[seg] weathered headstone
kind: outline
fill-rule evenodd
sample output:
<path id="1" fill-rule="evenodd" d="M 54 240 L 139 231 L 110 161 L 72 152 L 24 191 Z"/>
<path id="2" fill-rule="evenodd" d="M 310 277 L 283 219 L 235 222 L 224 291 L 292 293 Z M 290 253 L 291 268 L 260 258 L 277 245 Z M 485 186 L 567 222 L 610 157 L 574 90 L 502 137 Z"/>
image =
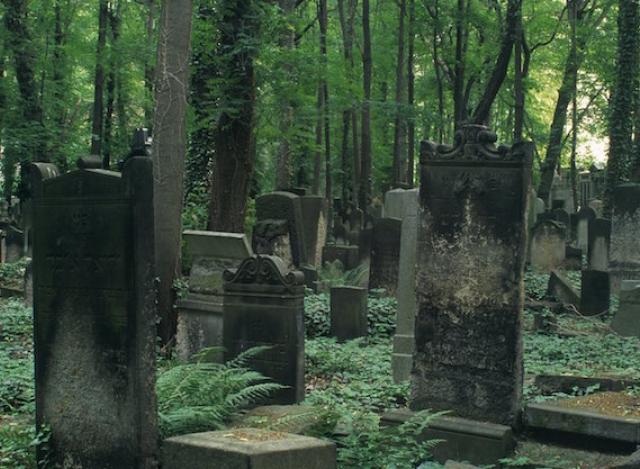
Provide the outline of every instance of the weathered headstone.
<path id="1" fill-rule="evenodd" d="M 304 231 L 305 245 L 307 251 L 306 258 L 309 264 L 317 268 L 322 266 L 322 251 L 327 239 L 327 209 L 326 198 L 319 196 L 304 196 L 300 198 L 303 224 L 302 225 Z"/>
<path id="2" fill-rule="evenodd" d="M 588 207 L 594 210 L 597 216 L 597 217 L 601 217 L 603 213 L 604 204 L 602 200 L 596 199 L 594 199 L 589 202 Z"/>
<path id="3" fill-rule="evenodd" d="M 520 408 L 523 373 L 521 342 L 527 203 L 531 174 L 532 144 L 522 143 L 509 147 L 495 147 L 496 135 L 484 126 L 468 125 L 456 133 L 456 145 L 452 147 L 423 141 L 421 152 L 421 206 L 418 243 L 416 345 L 411 381 L 411 408 L 416 409 L 450 410 L 457 416 L 507 425 L 514 423 Z"/>
<path id="4" fill-rule="evenodd" d="M 237 269 L 225 271 L 224 332 L 225 359 L 231 359 L 248 349 L 260 346 L 267 346 L 271 348 L 248 361 L 249 366 L 262 374 L 287 387 L 274 395 L 270 403 L 289 404 L 300 402 L 304 397 L 304 275 L 298 271 L 289 271 L 282 260 L 274 256 L 255 255 L 243 261 Z"/>
<path id="5" fill-rule="evenodd" d="M 556 299 L 566 307 L 570 307 L 573 306 L 577 308 L 580 304 L 580 292 L 576 290 L 569 280 L 560 271 L 554 270 L 550 272 L 546 295 L 553 297 Z"/>
<path id="6" fill-rule="evenodd" d="M 24 297 L 25 305 L 29 307 L 33 307 L 33 262 L 30 260 L 27 264 L 25 269 L 24 280 Z"/>
<path id="7" fill-rule="evenodd" d="M 622 280 L 632 280 L 640 278 L 640 183 L 626 183 L 615 188 L 613 194 L 613 210 L 611 234 L 609 268 L 612 291 L 617 292 Z"/>
<path id="8" fill-rule="evenodd" d="M 398 283 L 402 220 L 397 218 L 381 218 L 374 221 L 371 254 L 370 280 L 369 284 L 370 288 L 385 288 L 390 296 L 395 295 Z"/>
<path id="9" fill-rule="evenodd" d="M 607 219 L 596 218 L 589 225 L 588 261 L 589 269 L 601 271 L 607 271 L 609 267 L 609 250 L 611 231 L 611 221 Z"/>
<path id="10" fill-rule="evenodd" d="M 367 336 L 368 332 L 367 311 L 368 313 L 368 293 L 365 288 L 353 287 L 332 287 L 330 293 L 330 335 L 341 341 Z"/>
<path id="11" fill-rule="evenodd" d="M 395 382 L 407 381 L 410 377 L 415 340 L 414 333 L 416 310 L 416 294 L 415 289 L 418 224 L 419 191 L 415 189 L 406 191 L 406 198 L 411 197 L 404 205 L 404 210 L 401 231 L 401 239 L 398 284 L 396 295 L 398 303 L 398 310 L 396 324 L 396 332 L 394 336 L 392 362 L 392 371 Z"/>
<path id="12" fill-rule="evenodd" d="M 251 248 L 245 234 L 187 230 L 183 234 L 183 241 L 185 245 L 185 256 L 191 264 L 189 279 L 189 289 L 186 295 L 177 301 L 178 321 L 176 339 L 176 350 L 179 358 L 185 360 L 205 348 L 223 346 L 223 303 L 224 299 L 223 274 L 226 269 L 236 268 L 243 260 L 252 255 Z M 220 353 L 218 357 L 208 357 L 217 361 L 223 359 Z"/>
<path id="13" fill-rule="evenodd" d="M 547 219 L 544 219 L 536 224 L 532 231 L 532 238 L 530 244 L 530 260 L 532 268 L 538 271 L 547 272 L 559 267 L 562 265 L 565 259 L 566 229 L 563 225 L 555 221 Z"/>
<path id="14" fill-rule="evenodd" d="M 568 270 L 581 270 L 582 267 L 583 253 L 582 249 L 566 244 L 565 249 L 565 259 L 563 265 L 563 269 Z"/>
<path id="15" fill-rule="evenodd" d="M 577 215 L 577 219 L 576 246 L 577 247 L 583 250 L 583 252 L 587 252 L 589 243 L 589 229 L 590 225 L 596 218 L 596 214 L 594 210 L 590 208 L 583 208 L 578 211 Z"/>
<path id="16" fill-rule="evenodd" d="M 25 249 L 25 239 L 23 231 L 12 225 L 8 225 L 3 227 L 0 233 L 2 247 L 1 247 L 3 262 L 7 262 L 9 263 L 16 262 L 26 255 L 27 253 Z"/>
<path id="17" fill-rule="evenodd" d="M 153 184 L 152 161 L 148 158 L 131 158 L 121 174 L 102 170 L 80 170 L 44 181 L 39 192 L 34 195 L 34 246 L 33 251 L 36 401 L 36 420 L 38 429 L 49 428 L 48 455 L 50 464 L 71 467 L 120 469 L 154 467 L 157 441 L 155 395 L 155 367 L 156 323 L 153 248 Z"/>
<path id="18" fill-rule="evenodd" d="M 611 328 L 617 333 L 623 336 L 631 336 L 640 337 L 640 280 L 622 280 L 619 296 L 619 308 L 611 324 Z"/>
<path id="19" fill-rule="evenodd" d="M 356 268 L 359 262 L 359 246 L 355 245 L 349 245 L 327 244 L 323 250 L 323 263 L 338 261 L 340 261 L 345 270 L 350 270 Z"/>
<path id="20" fill-rule="evenodd" d="M 20 206 L 21 208 L 21 226 L 24 233 L 22 255 L 31 255 L 31 248 L 33 243 L 31 230 L 33 226 L 33 200 L 34 194 L 41 192 L 43 181 L 60 175 L 59 170 L 55 164 L 38 162 L 21 165 L 21 178 L 24 192 L 21 196 Z"/>
<path id="21" fill-rule="evenodd" d="M 303 226 L 301 197 L 293 193 L 280 191 L 262 195 L 256 199 L 256 224 L 253 235 L 253 249 L 258 254 L 275 255 L 282 258 L 289 268 L 307 265 L 307 250 L 305 242 L 305 231 Z"/>
<path id="22" fill-rule="evenodd" d="M 581 291 L 580 310 L 581 314 L 589 316 L 600 314 L 609 310 L 610 294 L 610 286 L 609 275 L 607 271 L 583 270 L 581 280 Z"/>

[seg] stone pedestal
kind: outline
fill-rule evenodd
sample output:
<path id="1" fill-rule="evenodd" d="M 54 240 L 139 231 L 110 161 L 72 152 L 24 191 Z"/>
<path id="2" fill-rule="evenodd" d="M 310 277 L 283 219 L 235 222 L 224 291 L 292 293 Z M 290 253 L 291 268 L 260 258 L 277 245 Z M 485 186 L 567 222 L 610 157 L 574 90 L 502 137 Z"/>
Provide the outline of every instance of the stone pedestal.
<path id="1" fill-rule="evenodd" d="M 224 333 L 225 361 L 232 359 L 248 349 L 260 346 L 266 346 L 270 348 L 248 362 L 248 366 L 277 382 L 288 387 L 277 392 L 269 403 L 280 404 L 291 404 L 299 402 L 304 399 L 304 275 L 298 271 L 288 271 L 282 260 L 276 257 L 255 255 L 247 259 L 236 269 L 225 272 Z"/>
<path id="2" fill-rule="evenodd" d="M 330 332 L 331 336 L 336 337 L 339 341 L 343 341 L 367 336 L 368 332 L 368 322 L 367 318 L 368 308 L 368 293 L 365 288 L 351 287 L 333 287 L 330 292 Z"/>
<path id="3" fill-rule="evenodd" d="M 496 135 L 483 126 L 466 126 L 456 134 L 456 146 L 451 147 L 424 142 L 421 150 L 421 207 L 418 243 L 416 345 L 411 381 L 411 409 L 450 410 L 454 416 L 507 425 L 514 424 L 520 408 L 523 376 L 521 340 L 527 204 L 531 173 L 532 144 L 518 144 L 511 148 L 494 146 Z"/>

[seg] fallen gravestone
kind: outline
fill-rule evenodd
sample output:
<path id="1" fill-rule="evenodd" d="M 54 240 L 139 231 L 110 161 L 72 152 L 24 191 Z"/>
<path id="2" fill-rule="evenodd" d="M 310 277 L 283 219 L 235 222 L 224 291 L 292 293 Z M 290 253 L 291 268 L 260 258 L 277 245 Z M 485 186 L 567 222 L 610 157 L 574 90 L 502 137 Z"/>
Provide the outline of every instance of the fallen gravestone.
<path id="1" fill-rule="evenodd" d="M 411 409 L 450 410 L 454 416 L 506 425 L 514 425 L 520 408 L 523 369 L 521 344 L 527 205 L 531 174 L 532 143 L 521 143 L 510 147 L 495 147 L 496 135 L 484 126 L 468 125 L 458 131 L 454 148 L 423 141 L 421 152 L 420 222 L 418 243 L 416 345 L 411 381 Z"/>
<path id="2" fill-rule="evenodd" d="M 330 332 L 331 336 L 336 337 L 339 341 L 343 341 L 367 336 L 368 330 L 367 314 L 368 310 L 368 302 L 367 289 L 356 287 L 332 287 L 330 293 Z"/>
<path id="3" fill-rule="evenodd" d="M 617 333 L 623 336 L 631 336 L 640 337 L 640 280 L 624 280 L 622 283 L 619 295 L 619 306 L 615 316 L 611 324 L 611 328 Z"/>
<path id="4" fill-rule="evenodd" d="M 555 298 L 562 303 L 565 307 L 569 307 L 573 306 L 577 308 L 580 304 L 580 293 L 576 290 L 568 279 L 558 271 L 554 270 L 550 275 L 547 288 L 547 295 Z"/>
<path id="5" fill-rule="evenodd" d="M 224 299 L 223 274 L 226 269 L 236 268 L 241 261 L 252 255 L 251 248 L 245 234 L 187 230 L 182 234 L 185 247 L 185 256 L 191 265 L 188 281 L 189 287 L 188 292 L 177 301 L 178 321 L 176 339 L 176 349 L 179 359 L 186 360 L 203 349 L 213 347 L 223 347 L 223 303 Z M 222 361 L 222 353 L 207 358 L 217 361 Z"/>
<path id="6" fill-rule="evenodd" d="M 44 181 L 39 192 L 34 195 L 34 232 L 33 263 L 35 343 L 36 421 L 39 432 L 46 427 L 50 436 L 46 443 L 48 461 L 53 466 L 117 469 L 155 467 L 157 441 L 155 392 L 156 323 L 153 250 L 153 179 L 151 158 L 142 157 L 129 159 L 122 174 L 103 170 L 80 170 Z M 43 457 L 45 448 L 41 445 L 39 457 Z"/>
<path id="7" fill-rule="evenodd" d="M 291 404 L 299 402 L 304 398 L 304 275 L 298 271 L 289 271 L 282 260 L 274 256 L 255 255 L 244 260 L 237 269 L 226 271 L 224 275 L 224 337 L 225 359 L 229 360 L 250 349 L 266 345 L 269 349 L 250 359 L 247 365 L 286 387 L 276 393 L 270 403 L 279 404 Z"/>

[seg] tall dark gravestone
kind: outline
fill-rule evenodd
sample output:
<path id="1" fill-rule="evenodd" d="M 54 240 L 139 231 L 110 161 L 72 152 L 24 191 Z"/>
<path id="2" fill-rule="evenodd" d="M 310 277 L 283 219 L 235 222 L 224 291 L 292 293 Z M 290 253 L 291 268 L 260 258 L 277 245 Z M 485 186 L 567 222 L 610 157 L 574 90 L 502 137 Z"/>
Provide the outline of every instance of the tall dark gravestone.
<path id="1" fill-rule="evenodd" d="M 398 218 L 381 218 L 374 221 L 373 228 L 371 250 L 370 279 L 369 288 L 385 288 L 390 296 L 395 296 L 398 285 L 401 239 L 402 220 Z"/>
<path id="2" fill-rule="evenodd" d="M 101 170 L 81 170 L 43 181 L 34 198 L 34 253 L 33 262 L 35 342 L 36 410 L 37 428 L 50 428 L 49 459 L 52 466 L 117 469 L 153 467 L 156 457 L 155 348 L 156 326 L 153 249 L 153 179 L 151 158 L 141 157 L 128 159 L 123 174 Z"/>
<path id="3" fill-rule="evenodd" d="M 262 374 L 287 387 L 274 395 L 271 403 L 290 404 L 302 401 L 304 397 L 304 275 L 301 271 L 290 271 L 279 257 L 255 255 L 243 261 L 237 269 L 225 271 L 224 332 L 225 359 L 231 359 L 248 349 L 260 346 L 268 346 L 271 348 L 249 361 L 249 366 Z"/>
<path id="4" fill-rule="evenodd" d="M 416 348 L 411 379 L 411 405 L 413 409 L 451 410 L 455 416 L 508 425 L 514 424 L 521 402 L 523 374 L 521 328 L 523 301 L 523 275 L 525 258 L 527 203 L 530 184 L 532 145 L 527 143 L 495 147 L 496 135 L 483 126 L 466 126 L 457 132 L 454 147 L 423 142 L 421 152 L 420 224 L 418 233 Z"/>

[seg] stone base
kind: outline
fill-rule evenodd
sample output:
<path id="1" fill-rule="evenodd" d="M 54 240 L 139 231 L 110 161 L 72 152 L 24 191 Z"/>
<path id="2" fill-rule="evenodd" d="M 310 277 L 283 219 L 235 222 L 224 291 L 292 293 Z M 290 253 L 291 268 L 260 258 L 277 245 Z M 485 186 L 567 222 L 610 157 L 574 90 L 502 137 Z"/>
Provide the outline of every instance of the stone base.
<path id="1" fill-rule="evenodd" d="M 443 416 L 434 420 L 418 438 L 422 440 L 432 440 L 437 439 L 446 440 L 433 447 L 432 452 L 434 459 L 442 464 L 448 460 L 465 461 L 479 465 L 496 463 L 500 459 L 508 457 L 512 454 L 515 447 L 515 441 L 511 427 L 454 417 Z M 405 422 L 415 414 L 407 409 L 401 409 L 385 413 L 381 419 L 381 426 L 399 425 Z"/>
<path id="2" fill-rule="evenodd" d="M 190 294 L 187 297 L 178 301 L 176 307 L 178 314 L 178 319 L 176 339 L 176 352 L 179 360 L 186 361 L 194 354 L 211 347 L 220 347 L 220 351 L 212 354 L 207 360 L 219 363 L 223 362 L 223 325 L 222 296 Z"/>
<path id="3" fill-rule="evenodd" d="M 550 403 L 540 403 L 538 404 L 529 404 L 525 410 L 525 421 L 528 428 L 557 431 L 575 435 L 576 441 L 585 436 L 617 441 L 637 445 L 640 441 L 640 419 L 634 418 L 611 417 L 584 410 L 571 409 Z"/>
<path id="4" fill-rule="evenodd" d="M 393 345 L 392 366 L 393 378 L 395 383 L 401 383 L 409 380 L 413 363 L 413 352 L 415 345 L 415 338 L 413 335 L 397 334 L 394 337 Z"/>
<path id="5" fill-rule="evenodd" d="M 231 430 L 190 434 L 167 439 L 163 442 L 161 458 L 163 469 L 296 469 L 303 467 L 307 469 L 333 469 L 337 468 L 336 457 L 336 448 L 334 444 L 323 440 L 280 432 L 272 432 L 255 429 L 235 429 Z"/>
<path id="6" fill-rule="evenodd" d="M 636 269 L 620 269 L 611 267 L 609 271 L 611 292 L 616 294 L 620 292 L 621 286 L 623 281 L 628 280 L 640 280 L 640 266 Z"/>

